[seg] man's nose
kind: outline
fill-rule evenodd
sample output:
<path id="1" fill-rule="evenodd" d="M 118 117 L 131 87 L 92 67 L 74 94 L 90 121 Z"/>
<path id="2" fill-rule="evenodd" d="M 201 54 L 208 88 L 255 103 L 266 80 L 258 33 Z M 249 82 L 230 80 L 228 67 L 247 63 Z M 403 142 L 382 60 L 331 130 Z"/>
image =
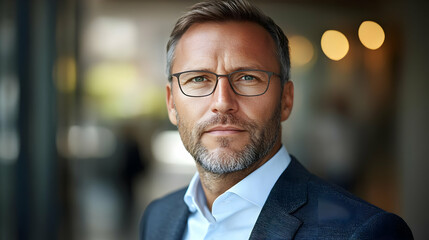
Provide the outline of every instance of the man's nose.
<path id="1" fill-rule="evenodd" d="M 223 76 L 219 77 L 217 85 L 215 90 L 212 95 L 212 106 L 211 108 L 212 112 L 217 113 L 233 113 L 237 111 L 238 109 L 237 98 L 236 100 L 237 96 L 234 92 L 226 76 Z"/>

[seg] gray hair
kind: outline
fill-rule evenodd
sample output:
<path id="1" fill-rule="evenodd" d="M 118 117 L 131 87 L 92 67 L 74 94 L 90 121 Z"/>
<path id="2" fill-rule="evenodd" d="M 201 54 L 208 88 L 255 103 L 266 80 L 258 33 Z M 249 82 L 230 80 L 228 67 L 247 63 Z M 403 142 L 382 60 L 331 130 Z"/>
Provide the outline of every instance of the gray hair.
<path id="1" fill-rule="evenodd" d="M 282 84 L 289 80 L 290 74 L 290 63 L 288 39 L 287 38 L 280 27 L 269 17 L 263 13 L 256 7 L 245 0 L 210 0 L 195 4 L 183 16 L 179 18 L 170 36 L 167 46 L 167 74 L 170 75 L 176 46 L 183 34 L 188 30 L 190 26 L 196 23 L 213 22 L 240 21 L 247 21 L 256 23 L 263 27 L 272 37 L 276 45 L 276 52 L 281 68 L 281 72 Z M 171 77 L 169 77 L 169 81 L 171 81 Z"/>

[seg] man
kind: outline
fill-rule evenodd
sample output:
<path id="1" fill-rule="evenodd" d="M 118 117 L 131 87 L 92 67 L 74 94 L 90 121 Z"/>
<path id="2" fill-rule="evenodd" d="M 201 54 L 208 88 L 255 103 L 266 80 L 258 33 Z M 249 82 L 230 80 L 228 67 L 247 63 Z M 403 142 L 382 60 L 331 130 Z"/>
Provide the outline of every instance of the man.
<path id="1" fill-rule="evenodd" d="M 388 213 L 357 198 L 343 190 L 327 183 L 308 172 L 294 157 L 290 156 L 281 142 L 281 122 L 287 120 L 292 110 L 294 89 L 289 77 L 290 64 L 287 38 L 279 27 L 268 17 L 244 0 L 207 1 L 195 5 L 176 23 L 167 46 L 169 81 L 167 88 L 167 105 L 170 121 L 177 126 L 184 145 L 194 158 L 198 170 L 187 189 L 180 190 L 150 204 L 147 208 L 140 224 L 140 239 L 344 239 L 412 239 L 412 234 L 405 222 L 398 216 Z"/>

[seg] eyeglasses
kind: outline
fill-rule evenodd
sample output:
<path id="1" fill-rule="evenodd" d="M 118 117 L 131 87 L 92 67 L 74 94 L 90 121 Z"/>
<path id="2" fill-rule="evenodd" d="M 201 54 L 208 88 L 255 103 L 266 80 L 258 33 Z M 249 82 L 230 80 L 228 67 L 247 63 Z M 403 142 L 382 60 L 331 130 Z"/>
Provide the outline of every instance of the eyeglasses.
<path id="1" fill-rule="evenodd" d="M 230 85 L 235 94 L 242 96 L 256 96 L 263 95 L 267 90 L 272 76 L 274 75 L 280 77 L 280 75 L 272 72 L 261 70 L 250 69 L 248 70 L 240 70 L 232 72 L 228 74 L 222 75 L 207 71 L 197 70 L 180 72 L 170 75 L 170 81 L 173 76 L 177 78 L 179 87 L 184 95 L 191 97 L 203 97 L 211 95 L 215 91 L 219 77 L 227 77 Z"/>

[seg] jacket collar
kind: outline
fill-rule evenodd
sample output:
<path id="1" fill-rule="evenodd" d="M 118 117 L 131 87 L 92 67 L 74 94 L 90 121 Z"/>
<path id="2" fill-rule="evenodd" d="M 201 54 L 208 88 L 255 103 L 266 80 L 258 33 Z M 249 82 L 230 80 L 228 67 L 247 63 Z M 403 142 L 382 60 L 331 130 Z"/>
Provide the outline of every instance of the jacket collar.
<path id="1" fill-rule="evenodd" d="M 168 205 L 163 213 L 166 213 L 166 216 L 156 216 L 159 218 L 163 217 L 162 223 L 163 227 L 155 228 L 160 231 L 153 231 L 153 229 L 147 229 L 149 235 L 151 236 L 146 238 L 149 239 L 162 239 L 181 240 L 186 229 L 187 221 L 190 212 L 189 211 L 187 205 L 183 201 L 183 196 L 186 189 L 183 189 L 175 194 L 172 201 L 168 202 L 171 203 Z M 144 236 L 142 239 L 146 239 Z"/>
<path id="2" fill-rule="evenodd" d="M 291 155 L 292 160 L 289 166 L 282 174 L 274 186 L 259 216 L 250 236 L 250 240 L 263 239 L 292 239 L 302 223 L 299 219 L 292 215 L 293 213 L 307 202 L 307 183 L 310 176 L 309 172 Z"/>
<path id="3" fill-rule="evenodd" d="M 169 236 L 166 236 L 166 238 L 158 238 L 161 239 L 170 239 L 181 240 L 185 231 L 187 223 L 187 220 L 190 212 L 185 204 L 181 205 L 183 206 L 177 207 L 174 211 L 176 211 L 172 213 L 171 216 L 175 216 L 178 218 L 171 218 L 171 219 L 170 223 L 166 223 L 165 226 L 170 229 Z"/>

